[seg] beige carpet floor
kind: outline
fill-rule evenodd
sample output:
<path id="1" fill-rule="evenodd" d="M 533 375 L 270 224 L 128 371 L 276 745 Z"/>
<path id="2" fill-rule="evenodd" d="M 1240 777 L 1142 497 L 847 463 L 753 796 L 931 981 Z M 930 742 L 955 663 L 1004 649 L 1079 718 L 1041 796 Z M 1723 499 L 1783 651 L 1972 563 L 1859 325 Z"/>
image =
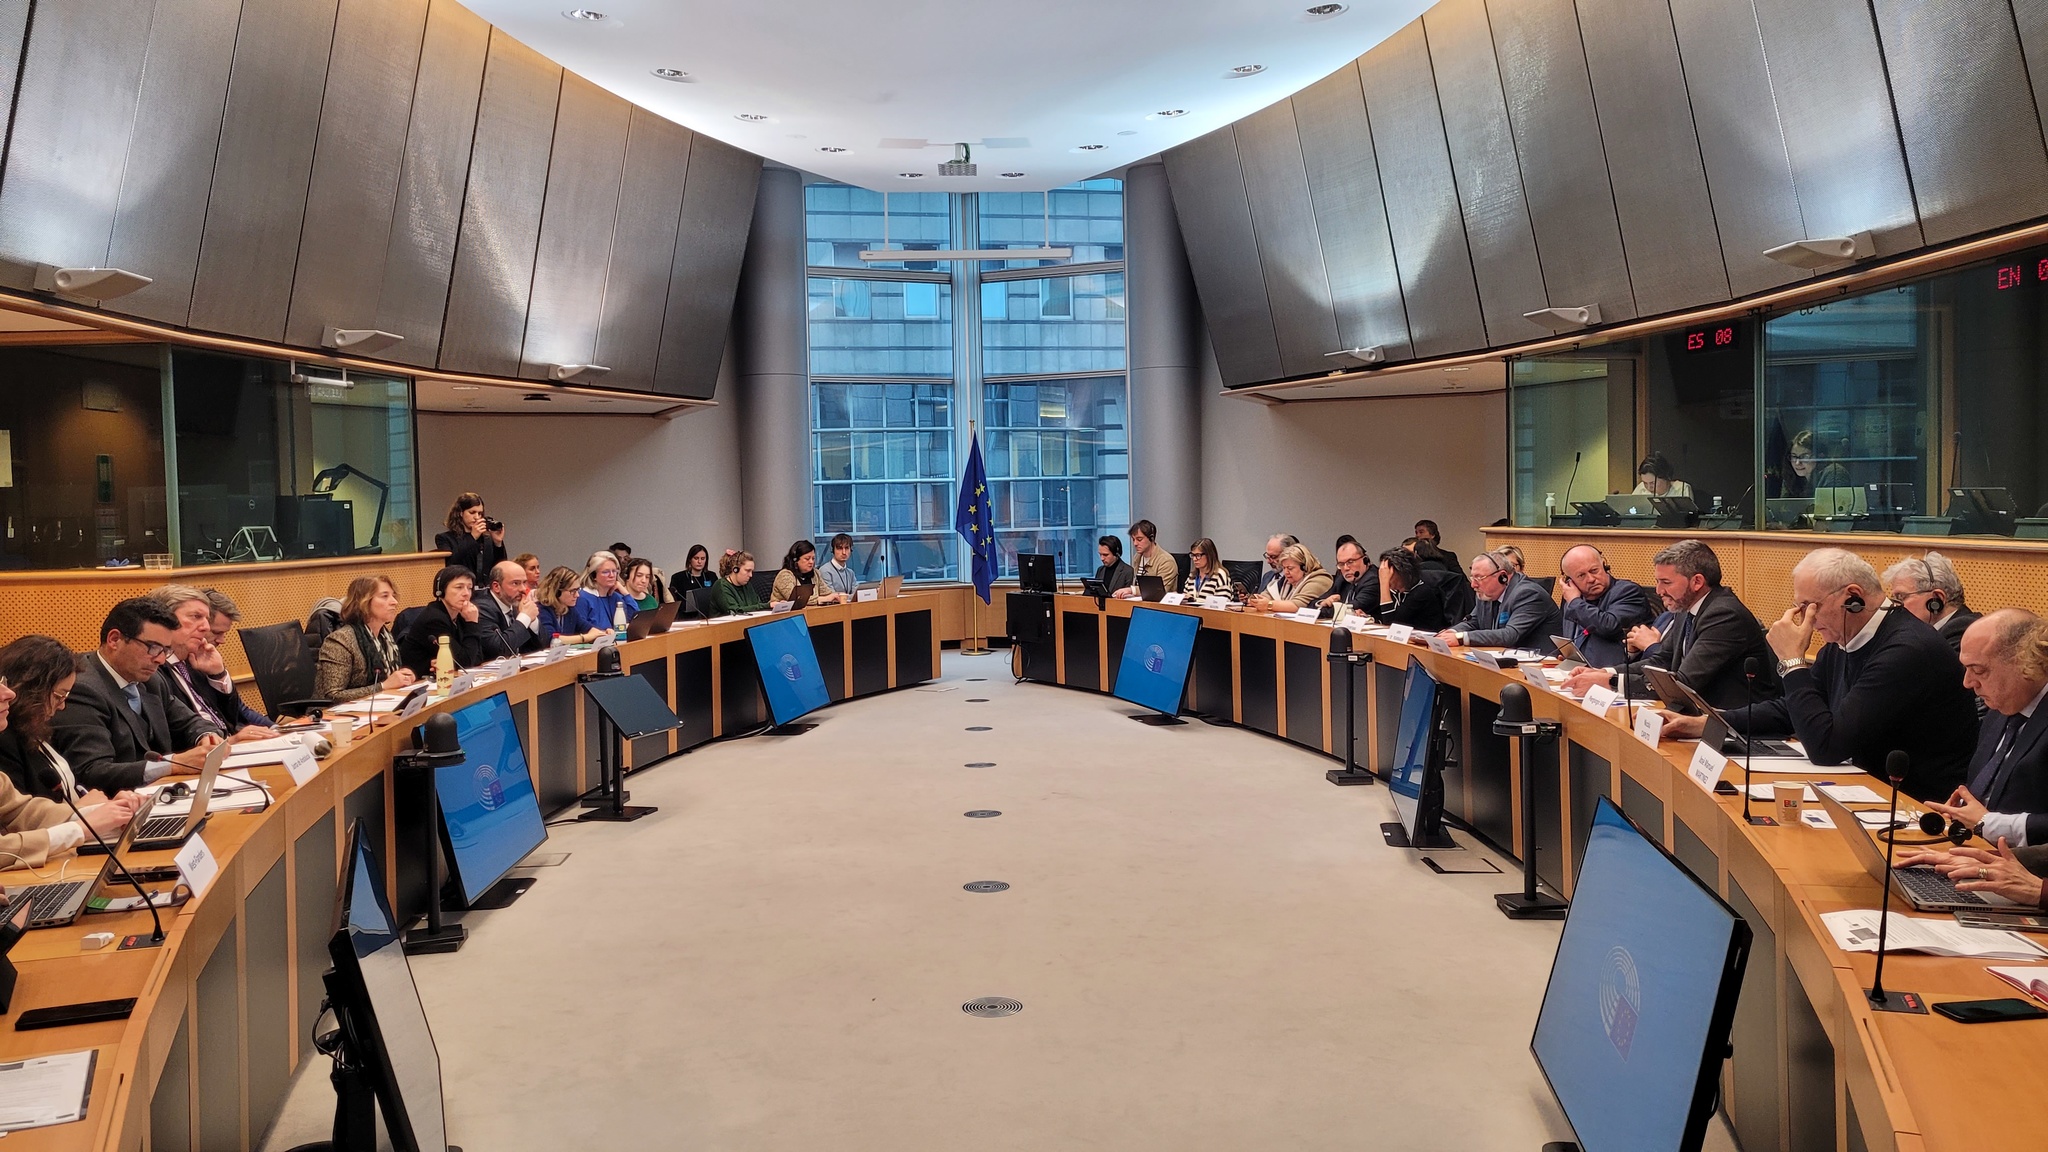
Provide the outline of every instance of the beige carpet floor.
<path id="1" fill-rule="evenodd" d="M 472 1152 L 580 1149 L 1379 1149 L 1531 1152 L 1569 1133 L 1526 1048 L 1560 925 L 1507 922 L 1491 901 L 1514 875 L 1440 876 L 1378 835 L 1393 812 L 1384 788 L 1334 789 L 1321 776 L 1331 763 L 1259 734 L 1204 725 L 1143 727 L 1111 697 L 1010 681 L 1008 656 L 948 656 L 941 683 L 824 710 L 810 734 L 726 742 L 672 760 L 630 780 L 634 801 L 662 809 L 639 823 L 554 828 L 545 851 L 571 853 L 511 909 L 471 914 L 467 948 L 412 962 L 445 1069 L 449 1138 Z M 322 1138 L 333 1105 L 323 1060 L 307 1065 L 265 1148 Z M 979 996 L 1015 997 L 1025 1007 L 1009 1018 L 970 1018 L 960 1005 Z M 1012 886 L 992 895 L 962 890 L 980 879 Z M 1708 1147 L 1731 1147 L 1718 1125 Z"/>

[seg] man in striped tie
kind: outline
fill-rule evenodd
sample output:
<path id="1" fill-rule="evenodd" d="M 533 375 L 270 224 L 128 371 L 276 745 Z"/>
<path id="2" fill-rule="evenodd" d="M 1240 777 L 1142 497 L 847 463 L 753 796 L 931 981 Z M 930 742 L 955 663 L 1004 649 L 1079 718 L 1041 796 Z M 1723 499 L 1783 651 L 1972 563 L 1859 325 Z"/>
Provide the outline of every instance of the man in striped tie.
<path id="1" fill-rule="evenodd" d="M 2048 693 L 2048 627 L 2030 611 L 2008 607 L 1983 616 L 1963 633 L 1960 652 L 1967 686 L 1981 698 L 1987 709 L 1964 785 L 1956 788 L 1946 804 L 1930 803 L 1928 807 L 1964 824 L 1994 844 L 2002 837 L 2014 848 L 2048 843 L 2048 710 L 2041 706 Z"/>

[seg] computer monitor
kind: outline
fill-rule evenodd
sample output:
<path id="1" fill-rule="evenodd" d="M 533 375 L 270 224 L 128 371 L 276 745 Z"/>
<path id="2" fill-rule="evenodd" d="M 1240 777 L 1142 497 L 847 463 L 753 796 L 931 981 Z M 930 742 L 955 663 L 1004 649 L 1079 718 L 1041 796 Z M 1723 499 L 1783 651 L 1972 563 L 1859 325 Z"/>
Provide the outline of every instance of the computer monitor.
<path id="1" fill-rule="evenodd" d="M 442 835 L 451 874 L 466 906 L 492 903 L 485 896 L 511 869 L 546 840 L 546 831 L 514 716 L 506 694 L 501 693 L 453 712 L 463 759 L 435 767 L 434 780 L 442 818 Z"/>
<path id="2" fill-rule="evenodd" d="M 2019 511 L 2008 488 L 2000 487 L 1957 487 L 1950 490 L 1949 516 L 1957 518 L 1958 534 L 1983 534 L 2013 536 L 2016 531 L 2015 520 Z"/>
<path id="3" fill-rule="evenodd" d="M 351 823 L 337 908 L 336 929 L 328 947 L 333 966 L 326 976 L 329 998 L 349 1054 L 371 1084 L 396 1152 L 442 1152 L 447 1148 L 439 1057 L 380 878 L 383 873 L 370 849 L 362 822 Z"/>
<path id="4" fill-rule="evenodd" d="M 784 725 L 830 703 L 830 698 L 804 616 L 790 616 L 746 629 L 746 635 L 752 648 L 774 724 Z"/>
<path id="5" fill-rule="evenodd" d="M 1530 1047 L 1583 1152 L 1698 1152 L 1714 1107 L 1717 1084 L 1751 940 L 1751 929 L 1715 892 L 1631 823 L 1610 800 L 1600 798 Z"/>
<path id="6" fill-rule="evenodd" d="M 1118 698 L 1171 718 L 1177 715 L 1183 697 L 1195 639 L 1201 625 L 1198 616 L 1144 607 L 1133 607 L 1112 694 Z"/>
<path id="7" fill-rule="evenodd" d="M 1438 685 L 1419 659 L 1411 654 L 1404 677 L 1402 703 L 1388 785 L 1396 810 L 1398 825 L 1382 827 L 1383 834 L 1398 847 L 1433 848 L 1455 846 L 1442 827 L 1444 792 L 1441 772 L 1445 751 L 1435 737 L 1438 703 Z"/>
<path id="8" fill-rule="evenodd" d="M 1019 553 L 1017 559 L 1020 591 L 1050 594 L 1056 592 L 1056 578 L 1055 557 L 1047 554 Z"/>

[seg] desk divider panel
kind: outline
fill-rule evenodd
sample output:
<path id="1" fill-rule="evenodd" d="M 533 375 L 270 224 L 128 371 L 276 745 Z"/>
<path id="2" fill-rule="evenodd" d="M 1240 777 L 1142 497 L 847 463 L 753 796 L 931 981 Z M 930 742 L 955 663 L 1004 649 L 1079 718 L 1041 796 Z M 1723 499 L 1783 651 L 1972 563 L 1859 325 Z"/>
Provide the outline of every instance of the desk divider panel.
<path id="1" fill-rule="evenodd" d="M 1129 616 L 1111 616 L 1105 618 L 1105 639 L 1107 678 L 1102 690 L 1113 692 L 1120 663 L 1129 630 Z"/>
<path id="2" fill-rule="evenodd" d="M 1063 612 L 1060 616 L 1062 637 L 1065 650 L 1065 686 L 1103 692 L 1099 666 L 1101 654 L 1101 617 L 1091 613 Z"/>
<path id="3" fill-rule="evenodd" d="M 1238 666 L 1240 690 L 1241 720 L 1244 726 L 1275 735 L 1279 735 L 1278 714 L 1279 709 L 1275 642 L 1271 638 L 1245 633 L 1239 636 Z"/>
<path id="4" fill-rule="evenodd" d="M 1318 752 L 1324 751 L 1324 730 L 1325 694 L 1322 682 L 1322 669 L 1325 659 L 1323 648 L 1286 641 L 1283 650 L 1285 663 L 1286 737 L 1288 741 Z M 1340 730 L 1333 735 L 1333 740 L 1342 739 Z"/>
<path id="5" fill-rule="evenodd" d="M 932 653 L 933 637 L 933 613 L 925 611 L 899 613 L 894 616 L 895 662 L 895 687 L 900 688 L 933 680 L 938 673 Z"/>
<path id="6" fill-rule="evenodd" d="M 1730 872 L 1726 899 L 1755 933 L 1729 1038 L 1732 1054 L 1729 1067 L 1732 1090 L 1723 1105 L 1741 1148 L 1781 1148 L 1779 1044 L 1777 1020 L 1779 957 L 1776 935 Z M 1832 1074 L 1826 1108 L 1832 1116 Z"/>
<path id="7" fill-rule="evenodd" d="M 1823 1028 L 1801 982 L 1797 978 L 1781 981 L 1785 1011 L 1785 1095 L 1789 1103 L 1791 1152 L 1835 1152 L 1837 1145 L 1835 1108 L 1836 1049 Z M 1852 1146 L 1862 1144 L 1861 1130 L 1852 1124 L 1850 1130 Z"/>
<path id="8" fill-rule="evenodd" d="M 1043 642 L 1025 642 L 1013 643 L 1013 649 L 1021 655 L 1021 678 L 1031 681 L 1052 684 L 1059 684 L 1058 667 L 1058 647 L 1055 641 L 1050 640 Z"/>
<path id="9" fill-rule="evenodd" d="M 845 660 L 845 626 L 840 622 L 810 625 L 809 633 L 831 702 L 839 702 L 847 697 L 847 672 Z"/>
<path id="10" fill-rule="evenodd" d="M 1702 838 L 1695 833 L 1682 817 L 1674 817 L 1671 852 L 1704 883 L 1710 888 L 1716 888 L 1718 877 L 1718 857 Z"/>
<path id="11" fill-rule="evenodd" d="M 1569 746 L 1567 765 L 1570 806 L 1570 860 L 1575 884 L 1578 865 L 1584 855 L 1590 836 L 1591 820 L 1599 798 L 1610 795 L 1613 770 L 1611 762 L 1573 742 Z"/>
<path id="12" fill-rule="evenodd" d="M 888 650 L 889 624 L 886 616 L 856 617 L 851 622 L 851 637 L 853 668 L 853 695 L 864 696 L 885 691 L 889 688 L 891 669 Z M 759 697 L 758 679 L 753 674 L 753 661 L 750 650 L 743 650 L 742 657 L 746 662 L 753 696 Z M 730 667 L 732 656 L 722 655 L 727 671 L 727 693 L 731 691 Z M 724 729 L 730 735 L 734 729 L 729 719 Z M 729 694 L 727 700 L 727 716 L 731 715 Z"/>
<path id="13" fill-rule="evenodd" d="M 634 770 L 641 769 L 669 755 L 671 748 L 670 733 L 661 734 L 631 741 L 630 761 Z M 658 697 L 664 701 L 669 699 L 668 663 L 665 659 L 657 658 L 632 665 L 630 672 L 643 678 L 653 687 Z"/>
<path id="14" fill-rule="evenodd" d="M 1197 633 L 1190 679 L 1191 687 L 1191 707 L 1195 712 L 1225 721 L 1234 720 L 1232 648 L 1230 631 L 1203 626 Z"/>
<path id="15" fill-rule="evenodd" d="M 199 1148 L 209 1152 L 242 1147 L 243 1086 L 241 1076 L 241 1009 L 239 1001 L 239 972 L 235 926 L 231 923 L 219 940 L 200 973 L 190 1019 L 197 1022 L 195 1052 L 197 1084 Z M 232 872 L 224 873 L 223 879 L 232 881 Z"/>
<path id="16" fill-rule="evenodd" d="M 1470 807 L 1461 817 L 1504 855 L 1519 859 L 1514 850 L 1513 768 L 1509 738 L 1493 734 L 1492 726 L 1500 711 L 1497 701 L 1475 696 L 1470 702 L 1468 734 L 1459 770 L 1464 776 L 1466 802 Z"/>
<path id="17" fill-rule="evenodd" d="M 391 860 L 387 835 L 385 811 L 385 775 L 381 774 L 363 783 L 349 793 L 343 804 L 344 830 L 359 822 L 363 825 L 373 853 L 379 862 Z"/>
<path id="18" fill-rule="evenodd" d="M 252 1138 L 265 1131 L 275 1116 L 290 1085 L 294 1049 L 289 949 L 292 926 L 289 919 L 285 859 L 281 856 L 246 898 L 243 916 L 247 1021 L 248 1126 Z"/>
<path id="19" fill-rule="evenodd" d="M 750 641 L 742 640 L 721 643 L 719 651 L 722 715 L 722 734 L 727 737 L 736 736 L 768 723 L 768 714 Z M 856 676 L 858 681 L 859 672 L 857 663 Z"/>
<path id="20" fill-rule="evenodd" d="M 1561 893 L 1568 891 L 1565 883 L 1563 813 L 1564 803 L 1562 794 L 1563 774 L 1561 747 L 1563 740 L 1539 743 L 1536 750 L 1533 778 L 1535 810 L 1537 876 Z M 1531 798 L 1525 795 L 1522 802 L 1529 803 Z"/>
<path id="21" fill-rule="evenodd" d="M 676 714 L 684 726 L 676 733 L 678 751 L 689 750 L 712 740 L 715 716 L 713 709 L 712 650 L 706 646 L 677 653 L 674 660 Z"/>
<path id="22" fill-rule="evenodd" d="M 1621 795 L 1619 801 L 1622 811 L 1661 845 L 1664 841 L 1664 803 L 1654 792 L 1624 771 L 1621 775 Z"/>
<path id="23" fill-rule="evenodd" d="M 333 931 L 338 875 L 334 813 L 330 810 L 298 837 L 293 846 L 294 919 L 297 953 L 296 961 L 298 1020 L 297 1034 L 293 1039 L 300 1054 L 312 1052 L 311 1036 L 324 992 L 322 977 L 329 964 L 326 948 Z"/>
<path id="24" fill-rule="evenodd" d="M 530 701 L 522 699 L 511 701 L 510 705 L 522 750 L 528 754 L 529 770 L 532 771 L 532 758 L 530 750 L 535 748 Z"/>
<path id="25" fill-rule="evenodd" d="M 578 703 L 584 696 L 582 688 L 574 683 L 543 692 L 535 701 L 538 726 L 538 740 L 527 745 L 531 753 L 530 767 L 540 808 L 549 815 L 574 805 L 581 790 L 580 766 L 582 761 L 577 736 Z"/>
<path id="26" fill-rule="evenodd" d="M 1371 690 L 1374 694 L 1376 710 L 1382 721 L 1370 735 L 1370 759 L 1361 761 L 1372 766 L 1374 772 L 1384 780 L 1390 775 L 1396 748 L 1406 665 L 1396 666 L 1376 662 L 1370 669 Z M 1447 802 L 1461 818 L 1470 819 L 1465 798 L 1461 795 L 1449 794 L 1447 781 Z"/>
<path id="27" fill-rule="evenodd" d="M 150 1152 L 193 1152 L 192 1136 L 190 1036 L 190 1012 L 180 1019 L 163 1067 L 151 1098 L 149 1132 Z"/>

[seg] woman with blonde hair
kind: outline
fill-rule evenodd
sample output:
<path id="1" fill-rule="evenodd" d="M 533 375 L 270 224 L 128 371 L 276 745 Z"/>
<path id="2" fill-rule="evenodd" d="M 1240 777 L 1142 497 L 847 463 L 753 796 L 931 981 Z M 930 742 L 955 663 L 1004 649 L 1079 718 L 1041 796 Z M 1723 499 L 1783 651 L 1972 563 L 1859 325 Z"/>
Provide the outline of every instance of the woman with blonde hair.
<path id="1" fill-rule="evenodd" d="M 1334 580 L 1305 545 L 1297 543 L 1282 549 L 1279 565 L 1280 576 L 1268 593 L 1255 594 L 1246 601 L 1249 610 L 1286 614 L 1311 605 L 1329 593 Z"/>
<path id="2" fill-rule="evenodd" d="M 592 631 L 613 632 L 618 631 L 618 612 L 623 610 L 625 620 L 630 621 L 640 610 L 636 602 L 623 588 L 619 561 L 614 553 L 609 549 L 592 552 L 583 574 L 583 585 L 569 623 L 574 631 L 584 633 Z"/>
<path id="3" fill-rule="evenodd" d="M 382 574 L 356 577 L 349 584 L 340 608 L 340 625 L 325 636 L 316 659 L 314 697 L 342 703 L 369 696 L 379 691 L 402 688 L 415 682 L 415 672 L 404 667 L 392 629 L 402 603 L 393 582 Z"/>
<path id="4" fill-rule="evenodd" d="M 610 629 L 592 629 L 578 633 L 573 630 L 572 618 L 582 589 L 582 575 L 567 566 L 556 566 L 539 581 L 536 599 L 539 605 L 539 632 L 549 644 L 587 643 L 607 633 Z"/>

